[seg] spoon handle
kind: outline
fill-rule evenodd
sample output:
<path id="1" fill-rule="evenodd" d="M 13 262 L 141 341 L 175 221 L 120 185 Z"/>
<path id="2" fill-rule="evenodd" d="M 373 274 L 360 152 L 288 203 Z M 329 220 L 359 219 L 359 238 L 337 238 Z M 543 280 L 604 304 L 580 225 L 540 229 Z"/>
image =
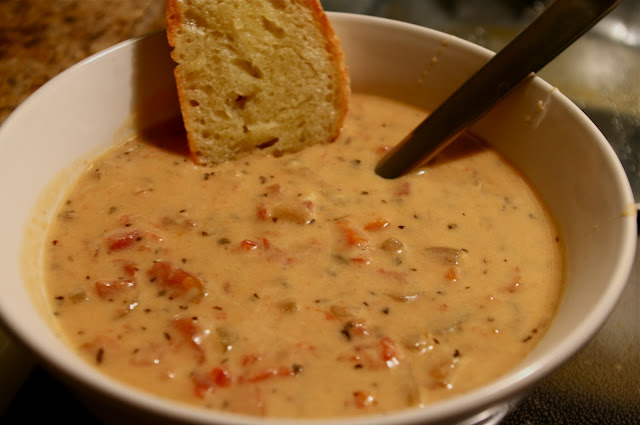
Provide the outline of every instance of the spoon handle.
<path id="1" fill-rule="evenodd" d="M 544 66 L 593 26 L 616 6 L 621 0 L 556 0 L 542 12 L 539 16 L 437 108 L 420 124 L 380 160 L 376 167 L 376 173 L 385 178 L 396 178 L 412 168 L 430 160 L 459 134 L 476 121 L 521 81 Z"/>

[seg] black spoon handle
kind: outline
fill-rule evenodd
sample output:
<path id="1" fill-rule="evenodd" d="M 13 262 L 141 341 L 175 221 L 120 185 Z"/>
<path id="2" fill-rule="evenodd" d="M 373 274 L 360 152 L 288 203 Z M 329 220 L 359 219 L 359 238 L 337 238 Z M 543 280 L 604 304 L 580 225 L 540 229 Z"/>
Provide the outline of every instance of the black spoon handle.
<path id="1" fill-rule="evenodd" d="M 431 159 L 459 134 L 476 121 L 520 82 L 543 67 L 599 21 L 618 4 L 621 0 L 556 0 L 506 46 L 481 68 L 443 103 L 397 145 L 386 154 L 378 163 L 375 170 L 377 174 L 385 178 L 394 178 Z"/>

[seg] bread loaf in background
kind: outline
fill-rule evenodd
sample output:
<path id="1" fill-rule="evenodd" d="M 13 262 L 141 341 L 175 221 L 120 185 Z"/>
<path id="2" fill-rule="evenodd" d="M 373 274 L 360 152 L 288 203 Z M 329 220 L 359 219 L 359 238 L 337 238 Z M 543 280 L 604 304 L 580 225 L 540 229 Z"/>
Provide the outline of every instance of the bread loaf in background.
<path id="1" fill-rule="evenodd" d="M 339 134 L 347 109 L 349 94 L 349 78 L 340 44 L 318 0 L 167 0 L 167 33 L 173 58 L 177 63 L 175 74 L 179 99 L 190 150 L 197 164 L 211 165 L 240 157 L 257 150 L 278 154 L 296 151 L 314 144 L 332 142 Z"/>

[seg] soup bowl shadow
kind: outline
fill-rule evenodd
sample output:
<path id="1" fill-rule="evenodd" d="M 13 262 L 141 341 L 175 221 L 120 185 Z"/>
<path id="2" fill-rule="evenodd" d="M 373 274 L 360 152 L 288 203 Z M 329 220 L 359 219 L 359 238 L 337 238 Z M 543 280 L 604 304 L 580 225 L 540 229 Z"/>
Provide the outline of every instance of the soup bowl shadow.
<path id="1" fill-rule="evenodd" d="M 0 196 L 6 201 L 0 228 L 0 267 L 4 273 L 0 285 L 0 318 L 5 326 L 47 369 L 65 383 L 106 423 L 170 423 L 287 424 L 296 420 L 267 419 L 228 414 L 187 406 L 141 392 L 108 378 L 80 359 L 63 341 L 51 313 L 42 284 L 42 253 L 46 243 L 45 230 L 66 188 L 94 155 L 120 140 L 170 118 L 180 117 L 166 36 L 162 33 L 122 43 L 74 66 L 50 81 L 18 107 L 0 129 Z M 566 252 L 566 290 L 553 324 L 535 349 L 512 371 L 483 387 L 435 404 L 384 415 L 326 420 L 305 420 L 300 423 L 367 424 L 496 423 L 542 379 L 564 364 L 595 335 L 614 307 L 624 287 L 633 262 L 636 239 L 636 212 L 630 185 L 618 158 L 596 126 L 565 96 L 538 77 L 529 78 L 470 130 L 510 159 L 539 192 L 559 226 Z M 343 45 L 354 91 L 386 96 L 432 110 L 493 55 L 490 51 L 443 33 L 405 23 L 359 15 L 332 13 L 328 14 Z"/>

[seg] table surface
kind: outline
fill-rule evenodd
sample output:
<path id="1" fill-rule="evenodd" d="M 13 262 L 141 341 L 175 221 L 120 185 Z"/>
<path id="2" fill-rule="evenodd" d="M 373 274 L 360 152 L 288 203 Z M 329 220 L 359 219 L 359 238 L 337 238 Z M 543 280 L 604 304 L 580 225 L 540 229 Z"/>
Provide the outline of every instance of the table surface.
<path id="1" fill-rule="evenodd" d="M 0 0 L 0 125 L 15 107 L 44 83 L 73 64 L 116 43 L 165 28 L 164 0 Z M 634 267 L 623 295 L 608 321 L 596 336 L 578 355 L 539 385 L 503 420 L 502 424 L 605 424 L 640 424 L 640 259 L 637 253 Z M 603 132 L 618 155 L 628 175 L 636 199 L 640 199 L 640 1 L 623 0 L 609 16 L 539 73 L 577 104 Z M 497 51 L 534 17 L 545 2 L 530 0 L 370 0 L 322 0 L 326 10 L 367 14 L 405 21 L 447 32 Z M 32 423 L 38 421 L 42 412 L 65 411 L 65 418 L 89 424 L 98 422 L 74 397 L 67 389 L 41 367 L 36 364 L 24 379 L 18 382 L 0 420 L 4 424 Z"/>

